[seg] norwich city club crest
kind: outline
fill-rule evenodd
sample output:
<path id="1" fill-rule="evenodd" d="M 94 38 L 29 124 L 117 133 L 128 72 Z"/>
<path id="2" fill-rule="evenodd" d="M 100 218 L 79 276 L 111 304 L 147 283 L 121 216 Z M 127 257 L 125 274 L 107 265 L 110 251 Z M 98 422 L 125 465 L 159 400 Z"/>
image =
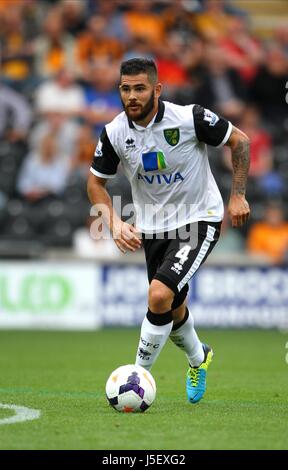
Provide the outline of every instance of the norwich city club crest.
<path id="1" fill-rule="evenodd" d="M 180 132 L 178 128 L 174 128 L 176 129 L 165 129 L 164 131 L 164 135 L 166 140 L 169 145 L 174 146 L 179 142 Z"/>

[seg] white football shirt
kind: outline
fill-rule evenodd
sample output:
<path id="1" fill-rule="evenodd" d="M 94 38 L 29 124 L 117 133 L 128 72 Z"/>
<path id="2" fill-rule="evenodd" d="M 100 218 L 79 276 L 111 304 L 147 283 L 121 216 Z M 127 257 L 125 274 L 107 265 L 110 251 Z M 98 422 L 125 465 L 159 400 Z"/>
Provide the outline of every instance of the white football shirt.
<path id="1" fill-rule="evenodd" d="M 217 222 L 222 220 L 224 211 L 222 198 L 210 168 L 206 144 L 218 147 L 224 145 L 230 137 L 232 126 L 230 122 L 210 111 L 198 105 L 180 106 L 160 99 L 158 112 L 145 129 L 131 121 L 123 111 L 104 127 L 97 146 L 90 171 L 98 177 L 109 178 L 115 177 L 120 160 L 124 172 L 131 184 L 132 196 L 136 211 L 136 228 L 145 233 L 158 233 L 172 230 L 193 222 L 202 221 L 212 221 Z"/>

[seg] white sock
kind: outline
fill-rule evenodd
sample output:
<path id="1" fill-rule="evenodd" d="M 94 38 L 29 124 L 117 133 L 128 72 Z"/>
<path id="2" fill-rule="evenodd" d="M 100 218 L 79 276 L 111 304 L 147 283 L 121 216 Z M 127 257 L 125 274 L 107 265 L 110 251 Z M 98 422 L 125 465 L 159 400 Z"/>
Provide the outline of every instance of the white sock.
<path id="1" fill-rule="evenodd" d="M 155 314 L 149 311 L 148 312 L 142 323 L 140 338 L 136 358 L 136 364 L 142 366 L 149 371 L 159 355 L 171 332 L 173 324 L 171 311 L 161 314 Z M 160 321 L 163 324 L 159 324 Z"/>
<path id="2" fill-rule="evenodd" d="M 174 330 L 171 330 L 170 337 L 174 344 L 184 351 L 191 367 L 197 367 L 203 363 L 204 357 L 204 353 L 202 345 L 194 328 L 194 320 L 191 314 L 187 309 L 185 314 L 187 318 L 185 322 L 180 326 Z"/>

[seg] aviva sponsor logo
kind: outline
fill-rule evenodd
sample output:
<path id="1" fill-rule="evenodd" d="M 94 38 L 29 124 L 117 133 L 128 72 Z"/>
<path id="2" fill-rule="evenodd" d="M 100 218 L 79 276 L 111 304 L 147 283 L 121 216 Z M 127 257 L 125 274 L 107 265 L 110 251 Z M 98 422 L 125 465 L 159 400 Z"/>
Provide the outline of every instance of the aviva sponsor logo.
<path id="1" fill-rule="evenodd" d="M 150 184 L 156 183 L 157 184 L 164 184 L 168 185 L 179 181 L 183 181 L 184 179 L 180 172 L 176 172 L 178 173 L 167 174 L 163 174 L 149 175 L 151 176 L 146 175 L 142 175 L 138 172 L 138 180 L 143 180 L 145 183 Z"/>

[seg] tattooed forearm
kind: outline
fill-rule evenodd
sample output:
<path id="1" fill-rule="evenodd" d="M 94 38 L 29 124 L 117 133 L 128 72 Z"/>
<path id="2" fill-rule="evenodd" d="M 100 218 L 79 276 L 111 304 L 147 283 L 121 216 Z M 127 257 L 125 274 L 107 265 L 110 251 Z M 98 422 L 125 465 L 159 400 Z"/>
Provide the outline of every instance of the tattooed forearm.
<path id="1" fill-rule="evenodd" d="M 234 148 L 232 148 L 232 159 L 233 173 L 232 186 L 231 195 L 245 195 L 246 189 L 246 185 L 249 167 L 250 160 L 249 153 L 249 140 L 240 138 Z"/>

